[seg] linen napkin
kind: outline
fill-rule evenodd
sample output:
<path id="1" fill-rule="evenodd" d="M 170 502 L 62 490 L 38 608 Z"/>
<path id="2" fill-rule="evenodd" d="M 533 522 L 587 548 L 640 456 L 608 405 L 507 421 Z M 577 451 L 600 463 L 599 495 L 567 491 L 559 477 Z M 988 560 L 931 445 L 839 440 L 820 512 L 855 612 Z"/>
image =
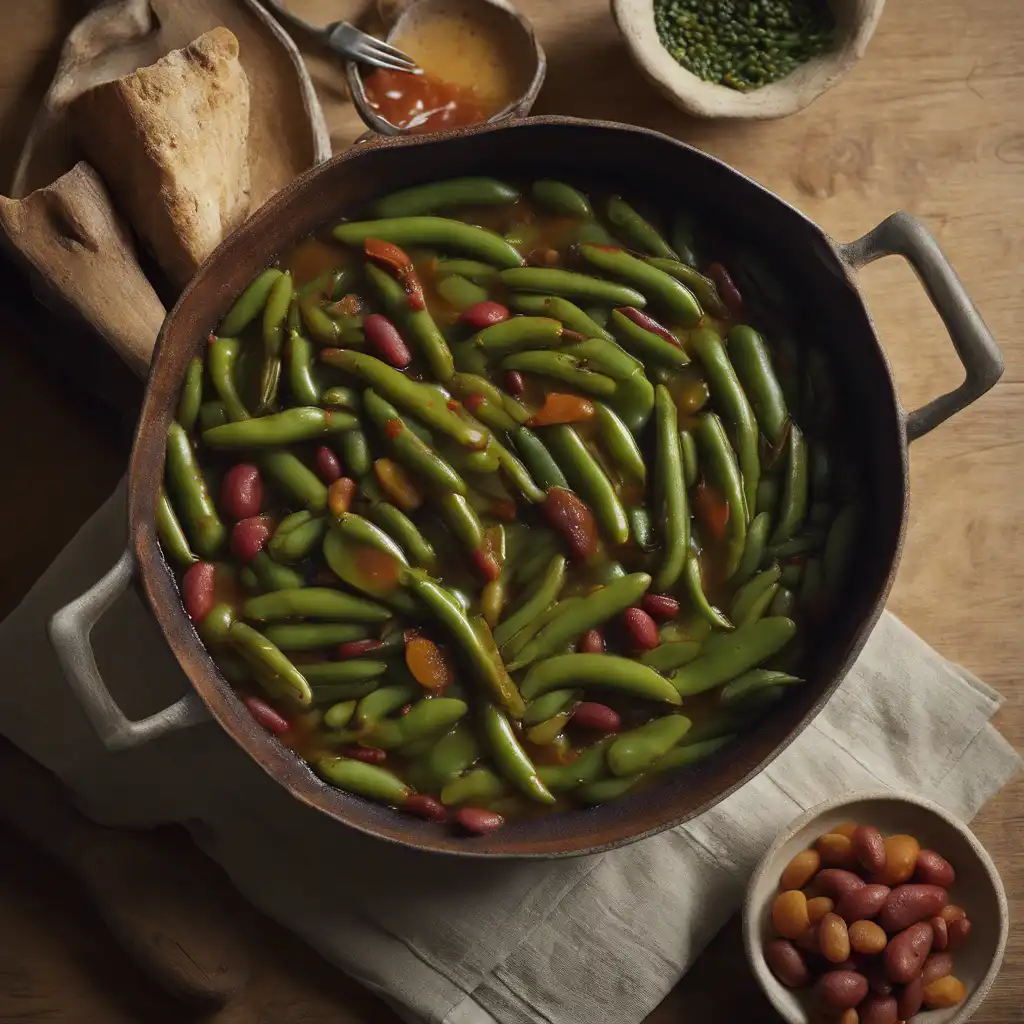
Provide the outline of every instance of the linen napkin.
<path id="1" fill-rule="evenodd" d="M 1018 756 L 988 721 L 1002 702 L 998 694 L 964 670 L 946 661 L 891 615 L 884 615 L 852 671 L 819 717 L 767 770 L 712 810 L 686 825 L 605 855 L 557 862 L 467 862 L 413 853 L 353 832 L 295 801 L 216 728 L 204 724 L 114 756 L 103 750 L 66 683 L 45 635 L 49 616 L 99 579 L 115 563 L 126 541 L 123 484 L 63 552 L 0 629 L 0 732 L 60 776 L 92 817 L 114 827 L 181 821 L 253 903 L 307 940 L 326 957 L 392 1002 L 408 1019 L 453 1024 L 588 1024 L 595 1021 L 640 1022 L 671 988 L 739 904 L 750 869 L 780 829 L 805 809 L 845 791 L 893 787 L 923 794 L 967 820 L 1021 767 Z M 112 693 L 131 718 L 150 714 L 189 690 L 186 681 L 139 597 L 130 589 L 111 608 L 92 633 L 97 660 Z"/>

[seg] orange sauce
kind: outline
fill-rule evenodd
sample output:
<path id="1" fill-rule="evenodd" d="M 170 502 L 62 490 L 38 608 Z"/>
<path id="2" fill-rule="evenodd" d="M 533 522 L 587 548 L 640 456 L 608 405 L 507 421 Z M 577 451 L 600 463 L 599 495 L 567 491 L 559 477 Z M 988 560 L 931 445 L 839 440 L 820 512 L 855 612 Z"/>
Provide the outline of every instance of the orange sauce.
<path id="1" fill-rule="evenodd" d="M 472 87 L 467 88 L 443 81 L 427 73 L 417 75 L 405 72 L 377 69 L 365 80 L 365 88 L 369 105 L 383 118 L 396 126 L 409 129 L 413 133 L 420 134 L 484 122 L 492 111 L 485 107 Z"/>

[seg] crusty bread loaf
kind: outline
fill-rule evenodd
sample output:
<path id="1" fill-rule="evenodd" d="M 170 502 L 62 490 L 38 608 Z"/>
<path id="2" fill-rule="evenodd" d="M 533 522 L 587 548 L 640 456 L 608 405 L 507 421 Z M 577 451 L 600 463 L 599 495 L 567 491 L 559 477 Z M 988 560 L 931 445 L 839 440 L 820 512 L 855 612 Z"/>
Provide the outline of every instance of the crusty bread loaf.
<path id="1" fill-rule="evenodd" d="M 86 91 L 72 105 L 69 120 L 79 142 L 108 185 L 120 207 L 173 283 L 183 287 L 205 257 L 249 214 L 250 184 L 248 157 L 249 85 L 238 59 L 238 39 L 226 28 L 218 27 L 200 36 L 184 49 L 173 51 L 152 65 Z"/>

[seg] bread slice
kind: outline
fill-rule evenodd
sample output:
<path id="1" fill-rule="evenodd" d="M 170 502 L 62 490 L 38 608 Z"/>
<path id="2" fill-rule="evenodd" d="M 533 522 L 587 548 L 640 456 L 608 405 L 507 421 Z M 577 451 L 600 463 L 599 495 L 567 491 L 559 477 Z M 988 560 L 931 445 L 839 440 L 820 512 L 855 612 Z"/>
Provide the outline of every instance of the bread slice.
<path id="1" fill-rule="evenodd" d="M 219 27 L 203 34 L 183 49 L 172 51 L 154 64 L 84 92 L 71 106 L 69 121 L 80 145 L 106 182 L 121 209 L 174 284 L 182 288 L 206 256 L 247 216 L 251 204 L 248 154 L 249 114 L 249 83 L 238 59 L 238 40 L 227 28 Z"/>

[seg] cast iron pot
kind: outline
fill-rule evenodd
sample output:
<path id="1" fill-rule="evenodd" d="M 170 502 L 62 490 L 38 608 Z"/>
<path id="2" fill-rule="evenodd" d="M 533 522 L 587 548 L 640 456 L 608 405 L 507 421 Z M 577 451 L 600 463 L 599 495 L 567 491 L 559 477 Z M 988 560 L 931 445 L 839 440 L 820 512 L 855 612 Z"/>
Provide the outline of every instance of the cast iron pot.
<path id="1" fill-rule="evenodd" d="M 908 503 L 908 444 L 975 400 L 995 384 L 1004 369 L 1000 352 L 948 262 L 926 230 L 907 214 L 895 214 L 855 243 L 837 244 L 808 219 L 764 188 L 704 153 L 656 132 L 613 123 L 540 116 L 513 124 L 487 125 L 431 136 L 374 140 L 310 171 L 275 196 L 204 263 L 165 322 L 156 349 L 130 464 L 130 547 L 106 578 L 51 620 L 51 636 L 68 676 L 104 742 L 112 749 L 126 748 L 212 716 L 259 765 L 303 802 L 361 831 L 416 848 L 474 856 L 557 857 L 604 851 L 679 824 L 712 807 L 770 763 L 812 721 L 849 669 L 883 608 L 895 574 L 905 533 Z M 549 177 L 603 179 L 624 190 L 672 199 L 698 197 L 705 213 L 726 222 L 784 272 L 802 303 L 812 304 L 822 338 L 831 346 L 848 398 L 861 413 L 856 430 L 866 456 L 870 521 L 845 599 L 813 644 L 805 670 L 807 681 L 757 727 L 707 762 L 685 770 L 652 790 L 606 806 L 509 824 L 497 832 L 471 839 L 329 787 L 303 762 L 257 724 L 220 674 L 185 614 L 174 579 L 158 548 L 154 524 L 155 503 L 163 472 L 165 438 L 188 362 L 239 292 L 274 257 L 324 223 L 373 197 L 417 183 L 447 177 L 487 173 L 522 179 Z M 907 415 L 899 404 L 890 368 L 852 273 L 860 266 L 893 252 L 908 259 L 921 278 L 966 369 L 962 386 Z M 128 721 L 104 687 L 88 644 L 88 631 L 109 604 L 136 576 L 168 643 L 195 690 L 171 707 L 142 721 Z"/>

